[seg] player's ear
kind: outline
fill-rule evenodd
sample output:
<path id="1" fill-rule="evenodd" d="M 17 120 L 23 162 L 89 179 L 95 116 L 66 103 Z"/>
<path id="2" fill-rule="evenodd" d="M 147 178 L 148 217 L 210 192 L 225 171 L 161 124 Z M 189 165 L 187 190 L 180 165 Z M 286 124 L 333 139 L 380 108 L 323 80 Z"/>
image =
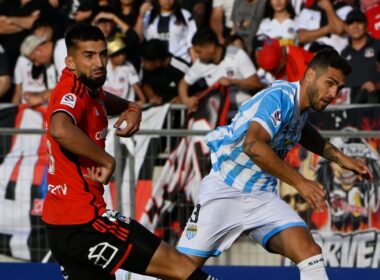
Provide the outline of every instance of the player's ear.
<path id="1" fill-rule="evenodd" d="M 307 70 L 305 75 L 307 82 L 312 82 L 314 80 L 316 73 L 315 69 L 314 69 L 310 67 Z"/>
<path id="2" fill-rule="evenodd" d="M 72 57 L 73 56 L 66 56 L 65 61 L 66 67 L 70 70 L 75 70 L 76 68 L 75 62 L 74 61 Z"/>

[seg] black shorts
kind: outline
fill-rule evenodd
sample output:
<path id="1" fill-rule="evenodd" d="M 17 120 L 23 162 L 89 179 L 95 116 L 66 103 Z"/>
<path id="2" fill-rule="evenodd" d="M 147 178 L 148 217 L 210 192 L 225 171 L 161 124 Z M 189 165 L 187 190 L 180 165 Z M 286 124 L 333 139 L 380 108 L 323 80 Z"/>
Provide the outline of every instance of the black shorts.
<path id="1" fill-rule="evenodd" d="M 102 280 L 115 279 L 114 274 L 118 268 L 141 274 L 144 274 L 151 259 L 160 244 L 161 240 L 137 222 L 131 219 L 121 216 L 117 211 L 108 211 L 91 223 L 82 225 L 61 227 L 47 226 L 48 239 L 50 248 L 53 256 L 60 266 L 65 279 L 72 280 Z"/>

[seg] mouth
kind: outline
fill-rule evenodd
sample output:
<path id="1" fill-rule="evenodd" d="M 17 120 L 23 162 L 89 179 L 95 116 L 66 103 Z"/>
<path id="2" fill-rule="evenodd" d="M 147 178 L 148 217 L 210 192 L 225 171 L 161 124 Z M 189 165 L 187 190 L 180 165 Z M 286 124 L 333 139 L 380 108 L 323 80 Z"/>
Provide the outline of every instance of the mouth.
<path id="1" fill-rule="evenodd" d="M 93 72 L 93 76 L 96 78 L 99 78 L 104 76 L 104 71 L 100 70 L 95 71 Z"/>

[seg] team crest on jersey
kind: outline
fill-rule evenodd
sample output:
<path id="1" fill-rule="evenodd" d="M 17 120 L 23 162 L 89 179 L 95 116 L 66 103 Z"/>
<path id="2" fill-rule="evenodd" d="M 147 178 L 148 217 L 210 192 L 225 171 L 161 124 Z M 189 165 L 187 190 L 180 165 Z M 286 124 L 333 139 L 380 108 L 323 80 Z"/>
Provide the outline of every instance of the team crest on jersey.
<path id="1" fill-rule="evenodd" d="M 195 237 L 197 233 L 197 226 L 195 224 L 191 224 L 187 226 L 186 230 L 185 235 L 187 239 L 191 239 Z"/>
<path id="2" fill-rule="evenodd" d="M 282 117 L 281 110 L 279 109 L 275 111 L 271 114 L 271 119 L 275 127 L 277 127 L 282 121 Z"/>
<path id="3" fill-rule="evenodd" d="M 71 93 L 68 93 L 62 97 L 60 104 L 70 106 L 68 107 L 74 108 L 76 103 L 76 98 L 77 98 L 75 94 Z"/>

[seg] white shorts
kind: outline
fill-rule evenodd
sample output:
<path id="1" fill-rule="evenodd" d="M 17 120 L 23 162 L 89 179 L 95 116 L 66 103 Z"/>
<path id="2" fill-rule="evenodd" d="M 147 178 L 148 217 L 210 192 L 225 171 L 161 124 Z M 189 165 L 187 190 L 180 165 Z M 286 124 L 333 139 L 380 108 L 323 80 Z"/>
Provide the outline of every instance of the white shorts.
<path id="1" fill-rule="evenodd" d="M 250 238 L 255 240 L 268 250 L 267 244 L 271 237 L 284 230 L 291 227 L 308 227 L 302 218 L 285 202 L 276 193 L 264 192 L 249 194 L 243 193 L 225 184 L 220 176 L 216 173 L 211 173 L 202 180 L 196 205 L 191 217 L 190 217 L 179 241 L 177 248 L 180 252 L 190 255 L 202 257 L 218 256 L 224 251 L 230 248 L 234 241 L 243 233 L 247 234 Z"/>

